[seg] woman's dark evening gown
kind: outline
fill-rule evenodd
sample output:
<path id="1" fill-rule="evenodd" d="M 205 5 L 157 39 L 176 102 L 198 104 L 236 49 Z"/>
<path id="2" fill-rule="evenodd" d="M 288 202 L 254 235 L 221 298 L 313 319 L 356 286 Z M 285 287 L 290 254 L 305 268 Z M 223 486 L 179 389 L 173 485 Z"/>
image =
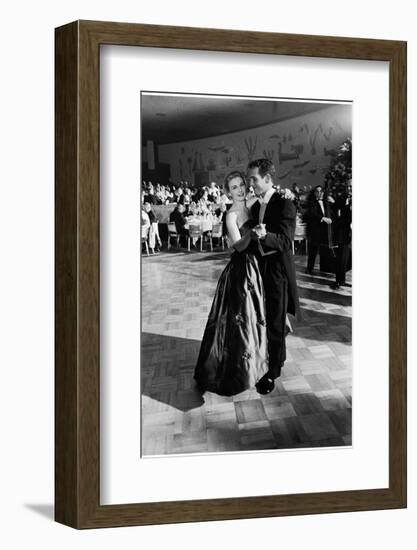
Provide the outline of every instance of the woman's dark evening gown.
<path id="1" fill-rule="evenodd" d="M 220 276 L 202 341 L 194 377 L 201 391 L 207 390 L 222 395 L 234 395 L 254 386 L 268 370 L 266 319 L 263 284 L 254 249 L 257 245 L 252 242 L 246 250 L 233 253 L 229 262 Z M 251 227 L 252 223 L 248 220 L 240 229 L 242 237 Z"/>

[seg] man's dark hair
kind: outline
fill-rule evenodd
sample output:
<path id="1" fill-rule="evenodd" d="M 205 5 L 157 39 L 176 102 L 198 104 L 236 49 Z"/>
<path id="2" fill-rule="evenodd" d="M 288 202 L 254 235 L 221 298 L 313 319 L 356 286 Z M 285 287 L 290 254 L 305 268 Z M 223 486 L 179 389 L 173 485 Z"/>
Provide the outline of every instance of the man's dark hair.
<path id="1" fill-rule="evenodd" d="M 259 174 L 262 177 L 264 177 L 269 173 L 272 179 L 275 174 L 275 167 L 273 163 L 268 159 L 264 158 L 260 158 L 252 161 L 248 164 L 248 169 L 257 168 L 258 168 Z"/>

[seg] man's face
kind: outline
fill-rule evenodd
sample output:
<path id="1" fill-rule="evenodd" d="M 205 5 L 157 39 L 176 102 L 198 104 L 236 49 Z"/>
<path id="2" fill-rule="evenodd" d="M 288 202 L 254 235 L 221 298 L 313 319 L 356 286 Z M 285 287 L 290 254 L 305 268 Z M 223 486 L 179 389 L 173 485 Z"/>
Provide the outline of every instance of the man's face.
<path id="1" fill-rule="evenodd" d="M 317 187 L 314 192 L 315 198 L 318 200 L 322 200 L 323 196 L 323 189 L 321 187 Z"/>
<path id="2" fill-rule="evenodd" d="M 261 196 L 265 194 L 268 190 L 272 188 L 272 180 L 270 175 L 268 172 L 263 178 L 259 173 L 259 168 L 255 167 L 257 168 L 252 168 L 248 170 L 247 176 L 247 180 L 250 185 L 253 186 L 254 191 L 257 196 Z"/>

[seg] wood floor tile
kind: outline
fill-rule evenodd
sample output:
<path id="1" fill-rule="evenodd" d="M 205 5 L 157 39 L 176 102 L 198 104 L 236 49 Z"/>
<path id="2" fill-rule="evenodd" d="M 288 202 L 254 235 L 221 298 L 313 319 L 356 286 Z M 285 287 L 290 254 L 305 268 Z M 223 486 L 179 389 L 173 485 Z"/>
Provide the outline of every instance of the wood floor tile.
<path id="1" fill-rule="evenodd" d="M 328 287 L 334 277 L 324 273 L 305 274 L 305 257 L 296 256 L 297 278 L 301 296 L 303 319 L 294 324 L 295 332 L 287 337 L 287 360 L 272 393 L 261 396 L 253 388 L 235 396 L 221 396 L 208 392 L 202 395 L 195 385 L 193 374 L 205 325 L 218 279 L 228 259 L 228 253 L 174 252 L 147 257 L 142 262 L 141 403 L 141 450 L 143 456 L 300 448 L 351 445 L 352 411 L 351 287 L 333 291 Z"/>
<path id="2" fill-rule="evenodd" d="M 266 420 L 262 421 L 253 422 L 243 425 L 239 425 L 239 429 L 241 445 L 243 450 L 263 450 L 270 449 L 275 447 L 275 442 L 271 427 L 269 422 Z"/>
<path id="3" fill-rule="evenodd" d="M 321 402 L 312 391 L 309 393 L 303 393 L 290 395 L 289 399 L 295 411 L 298 416 L 308 415 L 314 413 L 323 413 L 323 408 Z"/>
<path id="4" fill-rule="evenodd" d="M 262 401 L 266 415 L 269 420 L 275 420 L 298 415 L 289 397 L 278 397 L 271 399 Z"/>
<path id="5" fill-rule="evenodd" d="M 262 402 L 259 398 L 255 400 L 235 402 L 235 407 L 237 420 L 239 424 L 245 424 L 245 423 L 262 421 L 266 420 L 266 415 L 264 407 Z"/>
<path id="6" fill-rule="evenodd" d="M 299 417 L 301 423 L 308 436 L 309 440 L 313 441 L 318 440 L 327 439 L 339 436 L 339 432 L 329 417 L 331 413 L 322 413 L 304 415 Z"/>

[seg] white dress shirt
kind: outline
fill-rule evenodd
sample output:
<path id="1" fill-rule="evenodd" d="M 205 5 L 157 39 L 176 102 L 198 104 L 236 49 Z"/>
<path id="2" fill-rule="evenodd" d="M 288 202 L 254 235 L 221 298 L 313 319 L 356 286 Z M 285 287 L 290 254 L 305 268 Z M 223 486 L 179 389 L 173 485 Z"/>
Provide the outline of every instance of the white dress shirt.
<path id="1" fill-rule="evenodd" d="M 260 206 L 259 215 L 259 223 L 263 223 L 264 215 L 266 210 L 267 204 L 268 204 L 270 199 L 275 192 L 275 188 L 272 188 L 266 192 L 264 196 L 265 197 L 259 197 Z"/>

